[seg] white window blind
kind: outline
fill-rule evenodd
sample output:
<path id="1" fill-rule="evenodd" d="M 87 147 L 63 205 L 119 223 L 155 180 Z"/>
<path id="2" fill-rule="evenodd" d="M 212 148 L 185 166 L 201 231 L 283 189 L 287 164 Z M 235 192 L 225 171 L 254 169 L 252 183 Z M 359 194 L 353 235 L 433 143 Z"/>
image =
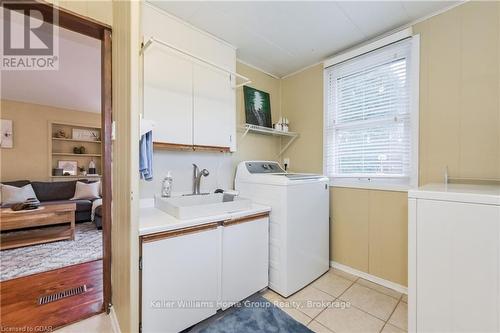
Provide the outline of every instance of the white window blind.
<path id="1" fill-rule="evenodd" d="M 382 182 L 390 184 L 409 184 L 416 167 L 412 153 L 413 130 L 412 103 L 413 82 L 411 37 L 408 39 L 395 43 L 325 69 L 325 91 L 326 95 L 325 126 L 325 171 L 335 185 L 335 181 L 344 182 Z"/>

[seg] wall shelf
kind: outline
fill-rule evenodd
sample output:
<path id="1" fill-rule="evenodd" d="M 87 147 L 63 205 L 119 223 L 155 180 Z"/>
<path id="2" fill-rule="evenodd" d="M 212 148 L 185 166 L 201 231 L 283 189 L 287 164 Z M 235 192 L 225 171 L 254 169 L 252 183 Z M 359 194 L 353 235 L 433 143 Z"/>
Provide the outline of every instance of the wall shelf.
<path id="1" fill-rule="evenodd" d="M 90 140 L 73 139 L 67 138 L 57 138 L 53 137 L 52 140 L 59 141 L 76 142 L 94 143 L 100 144 L 101 142 L 102 141 Z"/>
<path id="2" fill-rule="evenodd" d="M 243 132 L 244 132 L 241 139 L 245 138 L 245 137 L 249 132 L 259 134 L 285 138 L 289 139 L 285 146 L 279 152 L 278 156 L 281 156 L 295 140 L 299 137 L 299 133 L 295 132 L 285 132 L 276 130 L 271 128 L 254 125 L 246 124 L 242 128 Z"/>
<path id="3" fill-rule="evenodd" d="M 50 176 L 51 178 L 60 179 L 66 179 L 64 178 L 71 179 L 79 179 L 90 178 L 94 179 L 97 178 L 101 178 L 101 175 L 85 175 L 87 176 L 79 175 L 73 175 L 69 176 Z"/>
<path id="4" fill-rule="evenodd" d="M 88 157 L 101 157 L 101 154 L 84 154 L 66 153 L 52 153 L 53 156 L 71 156 Z"/>
<path id="5" fill-rule="evenodd" d="M 56 181 L 64 179 L 72 180 L 79 179 L 99 179 L 102 172 L 102 140 L 94 140 L 95 136 L 85 136 L 81 138 L 77 137 L 73 139 L 73 130 L 80 129 L 96 132 L 97 138 L 100 138 L 101 130 L 99 126 L 54 121 L 48 123 L 48 145 L 49 149 L 48 154 L 49 173 L 48 178 L 52 181 Z M 92 160 L 95 164 L 97 175 L 85 176 L 78 175 L 66 176 L 54 176 L 53 170 L 58 167 L 60 160 L 66 160 L 77 161 L 78 168 L 83 167 L 88 171 L 88 166 Z M 82 146 L 85 148 L 85 154 L 74 154 L 74 148 Z M 64 137 L 59 138 L 54 136 L 61 131 L 65 133 Z"/>

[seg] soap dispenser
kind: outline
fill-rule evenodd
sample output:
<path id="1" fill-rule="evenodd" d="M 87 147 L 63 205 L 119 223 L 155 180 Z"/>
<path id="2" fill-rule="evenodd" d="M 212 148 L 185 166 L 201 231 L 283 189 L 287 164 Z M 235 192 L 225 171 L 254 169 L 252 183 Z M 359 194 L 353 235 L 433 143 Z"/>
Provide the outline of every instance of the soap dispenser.
<path id="1" fill-rule="evenodd" d="M 166 176 L 162 181 L 161 194 L 162 197 L 171 197 L 172 190 L 173 178 L 170 171 L 169 170 Z"/>

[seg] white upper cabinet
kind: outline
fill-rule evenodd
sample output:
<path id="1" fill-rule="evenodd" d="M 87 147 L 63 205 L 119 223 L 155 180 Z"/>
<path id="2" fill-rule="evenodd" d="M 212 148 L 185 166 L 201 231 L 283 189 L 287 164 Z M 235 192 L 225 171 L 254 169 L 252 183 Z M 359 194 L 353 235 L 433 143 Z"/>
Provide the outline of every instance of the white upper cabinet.
<path id="1" fill-rule="evenodd" d="M 236 79 L 226 72 L 161 44 L 153 43 L 144 54 L 144 117 L 157 123 L 153 132 L 153 141 L 158 142 L 200 146 L 227 147 L 234 152 L 236 148 L 236 108 L 234 83 Z M 193 55 L 215 65 L 234 72 L 236 65 L 236 52 L 233 47 L 146 3 L 143 9 L 143 25 L 144 43 L 153 37 L 185 52 Z"/>
<path id="2" fill-rule="evenodd" d="M 144 69 L 144 118 L 154 120 L 157 125 L 153 133 L 153 141 L 158 142 L 165 142 L 179 144 L 192 144 L 193 132 L 192 124 L 193 120 L 193 97 L 192 93 L 193 79 L 192 81 L 193 68 L 192 63 L 188 60 L 177 54 L 168 50 L 153 47 L 145 54 Z"/>
<path id="3" fill-rule="evenodd" d="M 232 147 L 235 127 L 234 96 L 234 91 L 231 86 L 231 82 L 229 74 L 200 65 L 195 64 L 193 68 L 194 96 L 194 127 L 193 131 L 194 139 L 194 145 L 199 145 L 223 147 Z M 205 83 L 210 82 L 210 84 Z"/>

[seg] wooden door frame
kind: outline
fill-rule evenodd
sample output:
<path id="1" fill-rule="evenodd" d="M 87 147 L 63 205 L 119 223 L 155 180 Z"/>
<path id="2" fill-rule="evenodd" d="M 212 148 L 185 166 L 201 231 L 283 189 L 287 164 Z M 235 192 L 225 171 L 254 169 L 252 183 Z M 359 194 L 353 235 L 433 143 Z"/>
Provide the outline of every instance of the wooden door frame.
<path id="1" fill-rule="evenodd" d="M 102 172 L 102 194 L 103 198 L 102 209 L 103 251 L 103 310 L 109 313 L 112 304 L 111 277 L 111 230 L 112 216 L 111 212 L 112 194 L 112 181 L 111 183 L 112 170 L 111 166 L 112 160 L 112 55 L 111 33 L 112 27 L 91 19 L 68 11 L 43 1 L 36 0 L 32 3 L 22 2 L 18 4 L 14 3 L 5 3 L 4 7 L 13 9 L 22 4 L 36 10 L 40 11 L 43 15 L 44 21 L 75 32 L 97 39 L 101 40 L 101 110 Z M 54 20 L 55 15 L 58 19 Z"/>

